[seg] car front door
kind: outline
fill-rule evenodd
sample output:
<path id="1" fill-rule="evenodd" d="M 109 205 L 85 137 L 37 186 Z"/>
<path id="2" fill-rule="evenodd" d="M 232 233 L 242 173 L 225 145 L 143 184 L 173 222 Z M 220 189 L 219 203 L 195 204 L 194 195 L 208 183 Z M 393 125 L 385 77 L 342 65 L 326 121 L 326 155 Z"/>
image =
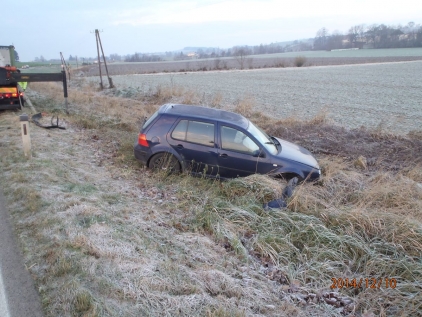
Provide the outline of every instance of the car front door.
<path id="1" fill-rule="evenodd" d="M 186 168 L 187 168 L 194 173 L 204 173 L 210 175 L 217 175 L 217 154 L 218 156 L 215 140 L 215 126 L 214 122 L 210 122 L 198 120 L 181 119 L 176 123 L 175 127 L 167 137 L 167 141 L 182 158 Z"/>
<path id="2" fill-rule="evenodd" d="M 270 173 L 275 168 L 271 162 L 268 153 L 265 152 L 262 145 L 261 146 L 252 138 L 246 132 L 236 128 L 220 124 L 219 127 L 219 143 L 220 147 L 218 151 L 218 163 L 221 177 L 231 178 L 248 176 L 255 173 L 264 174 Z"/>

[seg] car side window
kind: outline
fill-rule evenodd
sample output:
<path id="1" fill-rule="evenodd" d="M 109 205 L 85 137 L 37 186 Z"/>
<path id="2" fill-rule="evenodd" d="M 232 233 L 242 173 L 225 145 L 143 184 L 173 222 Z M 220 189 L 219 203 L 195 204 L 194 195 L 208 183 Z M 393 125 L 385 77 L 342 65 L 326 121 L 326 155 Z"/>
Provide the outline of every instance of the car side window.
<path id="1" fill-rule="evenodd" d="M 175 128 L 171 134 L 172 138 L 185 141 L 204 145 L 212 147 L 214 146 L 214 124 L 210 123 L 196 121 L 186 120 L 181 120 Z"/>
<path id="2" fill-rule="evenodd" d="M 259 151 L 259 146 L 250 138 L 243 132 L 233 128 L 222 126 L 221 131 L 222 149 L 248 153 L 249 154 L 253 154 Z"/>
<path id="3" fill-rule="evenodd" d="M 181 120 L 177 125 L 170 136 L 174 139 L 186 141 L 186 133 L 188 122 L 187 120 Z"/>
<path id="4" fill-rule="evenodd" d="M 202 122 L 194 121 L 189 121 L 188 126 L 186 137 L 186 141 L 201 144 L 208 146 L 214 146 L 214 124 Z"/>

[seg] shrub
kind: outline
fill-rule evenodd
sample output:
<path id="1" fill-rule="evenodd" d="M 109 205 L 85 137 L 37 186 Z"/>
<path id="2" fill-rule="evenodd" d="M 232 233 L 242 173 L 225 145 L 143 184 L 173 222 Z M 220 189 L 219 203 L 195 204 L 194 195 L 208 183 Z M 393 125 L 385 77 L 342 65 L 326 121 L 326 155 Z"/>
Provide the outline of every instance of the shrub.
<path id="1" fill-rule="evenodd" d="M 303 66 L 306 62 L 306 57 L 302 56 L 297 56 L 294 61 L 294 65 L 297 67 L 299 67 Z"/>
<path id="2" fill-rule="evenodd" d="M 286 64 L 284 60 L 282 59 L 277 59 L 274 64 L 274 67 L 281 68 L 285 68 L 286 66 Z"/>

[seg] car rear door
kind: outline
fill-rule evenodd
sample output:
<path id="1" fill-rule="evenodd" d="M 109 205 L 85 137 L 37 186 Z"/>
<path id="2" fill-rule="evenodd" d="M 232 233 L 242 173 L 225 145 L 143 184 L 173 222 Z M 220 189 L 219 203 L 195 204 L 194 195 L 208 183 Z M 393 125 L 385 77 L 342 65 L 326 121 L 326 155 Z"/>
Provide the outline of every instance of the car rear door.
<path id="1" fill-rule="evenodd" d="M 271 162 L 271 159 L 262 146 L 247 133 L 247 131 L 220 123 L 218 129 L 219 150 L 218 151 L 218 163 L 221 177 L 231 178 L 248 176 L 255 173 L 262 174 L 270 173 L 275 168 Z"/>
<path id="2" fill-rule="evenodd" d="M 216 126 L 215 122 L 205 120 L 180 118 L 171 132 L 167 135 L 167 141 L 182 158 L 186 168 L 190 169 L 193 173 L 203 173 L 216 176 L 217 172 L 217 156 L 218 156 L 215 139 L 215 130 Z"/>

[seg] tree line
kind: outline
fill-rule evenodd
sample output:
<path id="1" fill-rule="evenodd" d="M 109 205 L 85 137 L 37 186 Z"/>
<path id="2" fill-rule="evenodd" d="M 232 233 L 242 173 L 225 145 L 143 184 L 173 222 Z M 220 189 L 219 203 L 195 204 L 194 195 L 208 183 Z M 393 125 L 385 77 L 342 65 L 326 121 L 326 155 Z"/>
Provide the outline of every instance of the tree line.
<path id="1" fill-rule="evenodd" d="M 132 55 L 127 55 L 124 59 L 125 62 L 151 62 L 162 61 L 162 59 L 160 56 L 152 54 L 148 54 L 136 53 Z"/>
<path id="2" fill-rule="evenodd" d="M 330 34 L 329 30 L 324 27 L 318 30 L 315 37 L 310 39 L 293 41 L 286 44 L 279 43 L 263 44 L 252 46 L 247 45 L 241 46 L 234 46 L 228 49 L 210 48 L 201 48 L 188 53 L 184 51 L 172 52 L 165 52 L 166 59 L 180 60 L 233 57 L 239 59 L 242 63 L 247 60 L 245 56 L 255 55 L 316 50 L 326 50 L 356 48 L 401 48 L 422 47 L 422 26 L 413 22 L 404 25 L 390 26 L 383 24 L 377 24 L 367 25 L 361 24 L 353 26 L 345 33 L 335 30 Z M 163 57 L 157 54 L 140 53 L 136 52 L 135 53 L 126 55 L 110 54 L 107 60 L 112 61 L 137 62 L 149 62 L 162 61 Z M 44 62 L 46 58 L 42 57 L 35 57 L 35 61 L 39 61 Z M 97 58 L 84 58 L 88 64 Z M 76 59 L 71 54 L 68 61 Z"/>
<path id="3" fill-rule="evenodd" d="M 422 47 L 422 26 L 413 22 L 409 22 L 406 26 L 389 26 L 382 24 L 378 25 L 374 24 L 367 26 L 363 24 L 352 26 L 345 35 L 337 30 L 329 34 L 329 31 L 324 27 L 317 31 L 313 46 L 313 50 L 326 50 L 352 48 L 401 48 Z"/>
<path id="4" fill-rule="evenodd" d="M 325 50 L 359 48 L 401 48 L 422 47 L 422 25 L 410 21 L 407 25 L 389 26 L 382 24 L 373 24 L 367 26 L 363 24 L 351 26 L 346 34 L 336 30 L 331 33 L 324 27 L 317 31 L 315 38 L 301 41 L 296 40 L 288 44 L 282 45 L 278 43 L 263 44 L 252 46 L 237 46 L 227 49 L 218 49 L 214 48 L 202 49 L 198 49 L 193 56 L 182 52 L 175 53 L 171 52 L 166 52 L 167 57 L 172 56 L 174 60 L 187 60 L 193 58 L 201 59 L 206 58 L 233 57 L 243 59 L 245 56 L 289 52 L 296 51 Z"/>

